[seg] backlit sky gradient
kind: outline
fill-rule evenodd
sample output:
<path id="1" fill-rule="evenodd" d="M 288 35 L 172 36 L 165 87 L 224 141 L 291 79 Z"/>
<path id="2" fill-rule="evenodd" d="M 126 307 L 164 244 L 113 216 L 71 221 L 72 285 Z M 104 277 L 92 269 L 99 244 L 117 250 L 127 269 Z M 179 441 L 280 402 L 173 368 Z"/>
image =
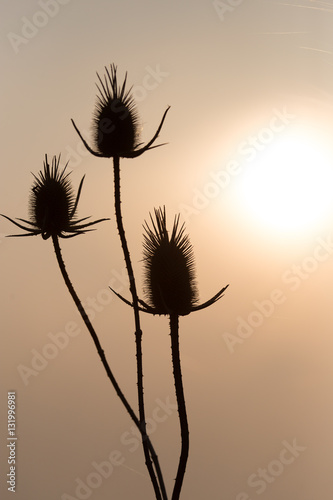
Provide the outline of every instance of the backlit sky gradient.
<path id="1" fill-rule="evenodd" d="M 94 232 L 61 243 L 65 264 L 80 297 L 89 307 L 105 353 L 124 392 L 136 410 L 136 373 L 133 317 L 125 305 L 110 295 L 109 284 L 129 298 L 113 206 L 113 178 L 111 160 L 94 158 L 85 151 L 70 121 L 72 117 L 87 139 L 90 135 L 96 92 L 96 71 L 103 74 L 105 64 L 116 63 L 121 81 L 126 71 L 138 106 L 142 141 L 150 140 L 167 106 L 171 107 L 158 141 L 168 144 L 148 152 L 138 159 L 121 161 L 123 216 L 139 289 L 142 296 L 142 224 L 154 208 L 165 204 L 170 226 L 176 213 L 181 213 L 194 248 L 200 300 L 206 300 L 229 282 L 230 288 L 215 306 L 181 319 L 181 358 L 190 429 L 190 453 L 181 500 L 308 500 L 332 498 L 333 416 L 332 391 L 333 382 L 332 295 L 333 287 L 333 204 L 330 198 L 333 163 L 333 33 L 333 2 L 303 0 L 286 2 L 263 0 L 225 1 L 226 12 L 213 1 L 76 1 L 22 1 L 1 3 L 1 152 L 0 212 L 13 217 L 28 218 L 28 199 L 33 177 L 43 166 L 43 158 L 61 153 L 63 165 L 68 159 L 75 189 L 85 174 L 78 216 L 111 217 Z M 76 495 L 77 480 L 85 481 L 116 450 L 122 462 L 86 499 L 154 499 L 153 492 L 133 426 L 105 375 L 102 364 L 61 279 L 51 242 L 40 237 L 8 239 L 4 235 L 21 232 L 4 219 L 0 220 L 1 387 L 0 496 L 12 499 L 4 484 L 7 472 L 6 391 L 17 391 L 17 500 L 84 498 Z M 167 318 L 142 316 L 146 411 L 170 496 L 178 463 L 180 439 L 172 375 Z M 44 352 L 53 356 L 24 380 L 21 367 L 32 368 L 35 356 Z M 59 332 L 66 332 L 67 345 L 63 349 L 50 347 Z"/>

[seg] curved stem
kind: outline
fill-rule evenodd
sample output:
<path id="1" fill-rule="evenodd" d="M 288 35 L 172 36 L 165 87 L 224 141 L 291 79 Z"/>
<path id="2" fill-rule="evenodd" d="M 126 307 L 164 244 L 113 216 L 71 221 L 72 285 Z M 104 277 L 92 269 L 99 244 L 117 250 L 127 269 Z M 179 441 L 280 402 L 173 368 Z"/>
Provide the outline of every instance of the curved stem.
<path id="1" fill-rule="evenodd" d="M 68 290 L 93 340 L 107 374 L 116 392 L 141 434 L 142 439 L 154 460 L 157 468 L 158 466 L 158 459 L 150 439 L 147 434 L 145 429 L 143 429 L 139 420 L 132 409 L 120 388 L 113 374 L 107 361 L 103 350 L 99 341 L 98 337 L 80 300 L 76 293 L 74 288 L 69 278 L 62 256 L 57 235 L 52 237 L 52 239 L 57 260 L 64 280 Z"/>
<path id="2" fill-rule="evenodd" d="M 142 355 L 142 332 L 140 324 L 139 309 L 139 304 L 136 287 L 134 274 L 122 220 L 121 209 L 120 186 L 120 166 L 119 157 L 113 157 L 114 171 L 114 182 L 115 204 L 115 211 L 118 231 L 124 256 L 127 271 L 129 280 L 129 286 L 132 297 L 132 301 L 134 314 L 136 347 L 137 371 L 138 402 L 139 410 L 140 424 L 143 432 L 142 435 L 146 434 L 146 424 L 144 404 L 143 374 Z M 159 482 L 158 484 L 152 463 L 146 439 L 143 438 L 142 441 L 145 458 L 145 462 L 152 482 L 157 499 L 163 498 L 163 500 L 167 500 L 167 497 L 162 474 L 156 457 L 152 456 Z"/>
<path id="3" fill-rule="evenodd" d="M 172 496 L 172 500 L 178 500 L 179 498 L 185 473 L 189 450 L 189 432 L 186 409 L 184 393 L 182 379 L 179 346 L 179 318 L 177 314 L 170 314 L 170 331 L 171 339 L 172 357 L 174 378 L 180 425 L 181 433 L 181 451 L 178 468 L 176 479 Z"/>

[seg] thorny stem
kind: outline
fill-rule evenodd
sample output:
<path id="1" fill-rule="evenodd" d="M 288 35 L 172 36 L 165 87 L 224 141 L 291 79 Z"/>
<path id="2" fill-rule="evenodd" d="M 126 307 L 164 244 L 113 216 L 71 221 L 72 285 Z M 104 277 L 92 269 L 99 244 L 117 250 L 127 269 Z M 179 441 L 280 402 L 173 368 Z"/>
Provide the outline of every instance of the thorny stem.
<path id="1" fill-rule="evenodd" d="M 156 469 L 159 470 L 159 466 L 157 456 L 149 437 L 128 402 L 120 388 L 114 376 L 106 359 L 105 355 L 93 326 L 90 321 L 88 316 L 69 278 L 61 252 L 59 244 L 58 237 L 52 234 L 52 239 L 57 260 L 64 280 L 68 290 L 93 340 L 107 374 L 116 392 L 141 434 L 142 439 L 154 460 Z M 161 499 L 161 496 L 155 497 Z"/>
<path id="2" fill-rule="evenodd" d="M 146 434 L 146 424 L 144 404 L 143 374 L 142 357 L 142 332 L 140 324 L 139 309 L 139 304 L 134 275 L 129 251 L 122 220 L 121 209 L 120 186 L 120 166 L 119 157 L 115 156 L 113 159 L 114 171 L 115 211 L 118 231 L 123 251 L 127 271 L 129 280 L 129 286 L 132 297 L 135 326 L 136 352 L 137 366 L 137 376 L 138 398 L 140 425 L 142 429 L 142 439 L 145 461 L 154 488 L 155 494 L 157 499 L 167 500 L 167 496 L 163 479 L 156 454 L 152 455 L 149 449 L 145 438 Z M 155 465 L 156 475 L 154 471 L 151 459 L 151 457 Z M 158 482 L 156 478 L 157 473 Z"/>
<path id="3" fill-rule="evenodd" d="M 171 340 L 172 358 L 174 379 L 178 409 L 181 433 L 181 451 L 178 468 L 176 479 L 172 496 L 172 500 L 177 500 L 179 499 L 186 468 L 189 451 L 189 432 L 184 394 L 181 369 L 179 343 L 179 318 L 177 314 L 172 313 L 170 316 L 170 332 Z"/>

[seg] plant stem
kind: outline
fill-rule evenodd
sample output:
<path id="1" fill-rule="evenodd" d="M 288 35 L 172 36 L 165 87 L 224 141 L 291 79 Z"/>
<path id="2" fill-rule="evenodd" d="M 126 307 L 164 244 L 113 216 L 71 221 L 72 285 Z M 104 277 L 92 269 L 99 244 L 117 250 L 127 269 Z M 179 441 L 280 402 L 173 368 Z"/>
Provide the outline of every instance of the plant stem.
<path id="1" fill-rule="evenodd" d="M 181 433 L 181 451 L 178 468 L 176 479 L 172 496 L 172 500 L 178 500 L 179 498 L 185 473 L 189 450 L 189 432 L 186 409 L 184 393 L 182 380 L 179 345 L 179 318 L 177 314 L 170 314 L 170 332 L 171 340 L 172 358 L 174 379 L 178 409 Z"/>
<path id="2" fill-rule="evenodd" d="M 139 309 L 139 305 L 133 269 L 122 220 L 121 208 L 120 185 L 120 164 L 119 157 L 113 157 L 114 173 L 114 183 L 115 205 L 115 211 L 118 231 L 124 256 L 127 271 L 129 280 L 129 287 L 132 298 L 135 326 L 136 354 L 137 364 L 137 376 L 138 400 L 140 424 L 143 432 L 141 436 L 146 435 L 146 424 L 144 404 L 143 374 L 142 353 L 142 332 L 140 324 Z M 145 462 L 156 494 L 156 498 L 163 498 L 163 500 L 167 500 L 167 497 L 162 474 L 157 460 L 157 456 L 150 455 L 146 439 L 143 438 L 142 441 L 145 458 Z M 156 471 L 155 475 L 151 459 L 153 459 Z M 155 478 L 157 473 L 158 480 Z"/>
<path id="3" fill-rule="evenodd" d="M 68 290 L 93 340 L 103 365 L 110 380 L 116 392 L 141 434 L 142 438 L 154 461 L 156 469 L 159 470 L 158 459 L 150 439 L 147 434 L 145 429 L 143 429 L 139 420 L 132 409 L 120 388 L 114 376 L 106 359 L 105 355 L 93 326 L 89 319 L 89 318 L 69 278 L 62 256 L 59 244 L 58 237 L 53 235 L 52 238 L 55 252 L 60 270 Z M 162 498 L 158 489 L 159 496 L 156 495 L 157 500 Z"/>

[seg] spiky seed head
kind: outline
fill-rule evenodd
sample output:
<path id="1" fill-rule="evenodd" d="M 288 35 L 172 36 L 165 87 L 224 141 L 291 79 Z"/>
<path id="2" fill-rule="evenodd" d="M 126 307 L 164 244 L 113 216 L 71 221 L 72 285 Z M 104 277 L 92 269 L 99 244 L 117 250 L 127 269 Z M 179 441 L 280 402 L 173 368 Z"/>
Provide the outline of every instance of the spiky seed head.
<path id="1" fill-rule="evenodd" d="M 103 156 L 107 157 L 122 156 L 132 153 L 138 145 L 138 116 L 130 89 L 126 91 L 126 84 L 127 74 L 125 77 L 122 86 L 118 86 L 117 75 L 117 68 L 113 63 L 109 69 L 105 67 L 104 81 L 97 73 L 99 81 L 97 87 L 99 91 L 94 118 L 94 140 L 97 151 Z"/>
<path id="2" fill-rule="evenodd" d="M 70 228 L 71 221 L 74 215 L 75 198 L 73 190 L 68 178 L 69 173 L 66 171 L 66 167 L 61 171 L 59 171 L 59 164 L 60 158 L 53 157 L 52 166 L 48 165 L 47 158 L 44 164 L 44 171 L 40 171 L 39 176 L 35 176 L 35 181 L 31 193 L 29 207 L 29 211 L 31 219 L 35 226 L 41 229 L 42 238 L 46 239 L 53 234 L 59 235 L 66 231 Z"/>
<path id="3" fill-rule="evenodd" d="M 179 215 L 175 217 L 172 231 L 170 237 L 166 225 L 166 215 L 165 208 L 155 209 L 155 220 L 150 214 L 152 229 L 145 221 L 144 248 L 144 278 L 145 294 L 149 305 L 159 314 L 169 314 L 188 315 L 197 301 L 198 294 L 195 279 L 194 259 L 193 248 L 188 237 L 185 233 L 184 224 L 179 227 Z"/>
<path id="4" fill-rule="evenodd" d="M 50 236 L 54 237 L 69 238 L 89 231 L 88 227 L 109 219 L 101 219 L 91 222 L 83 222 L 91 217 L 76 219 L 76 212 L 84 179 L 84 176 L 81 180 L 76 198 L 69 179 L 70 172 L 66 172 L 67 164 L 60 172 L 59 167 L 60 157 L 53 156 L 51 167 L 48 161 L 47 155 L 45 155 L 44 170 L 39 172 L 37 176 L 33 174 L 34 178 L 34 183 L 32 187 L 29 202 L 29 208 L 30 220 L 18 218 L 18 222 L 5 215 L 0 214 L 18 227 L 26 231 L 26 234 L 12 235 L 9 236 L 29 236 L 41 234 L 43 239 L 47 240 Z M 24 222 L 28 226 L 25 226 L 20 222 Z"/>

